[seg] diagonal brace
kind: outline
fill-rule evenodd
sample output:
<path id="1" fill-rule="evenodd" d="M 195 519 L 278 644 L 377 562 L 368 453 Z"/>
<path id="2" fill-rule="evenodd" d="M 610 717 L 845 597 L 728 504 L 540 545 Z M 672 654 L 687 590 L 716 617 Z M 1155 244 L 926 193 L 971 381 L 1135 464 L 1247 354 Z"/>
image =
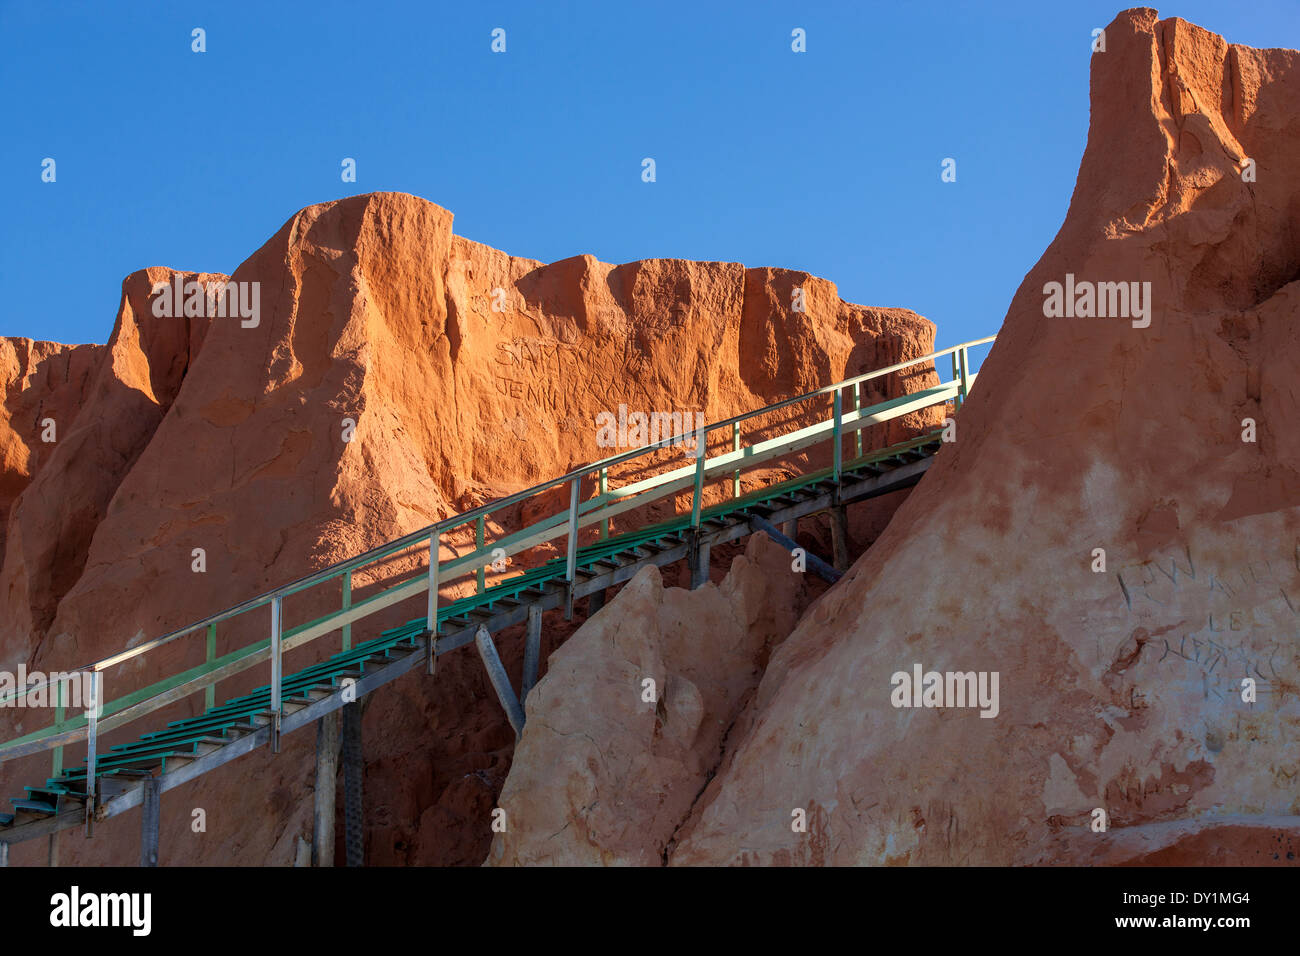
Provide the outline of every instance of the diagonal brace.
<path id="1" fill-rule="evenodd" d="M 750 525 L 754 530 L 764 532 L 774 541 L 791 551 L 801 547 L 794 541 L 782 533 L 767 520 L 757 515 L 750 515 Z M 809 568 L 832 584 L 841 579 L 842 573 L 810 551 L 803 549 Z"/>
<path id="2" fill-rule="evenodd" d="M 480 626 L 475 635 L 475 642 L 490 680 L 517 736 L 522 734 L 525 721 L 524 712 L 513 690 L 494 643 L 486 627 Z"/>

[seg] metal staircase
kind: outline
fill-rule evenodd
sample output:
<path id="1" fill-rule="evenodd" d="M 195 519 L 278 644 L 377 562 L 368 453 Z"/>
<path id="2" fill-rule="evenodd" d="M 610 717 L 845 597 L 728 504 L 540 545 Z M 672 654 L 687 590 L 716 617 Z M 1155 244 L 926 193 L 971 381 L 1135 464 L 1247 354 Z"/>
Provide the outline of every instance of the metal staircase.
<path id="1" fill-rule="evenodd" d="M 0 745 L 0 761 L 53 750 L 55 773 L 11 802 L 13 813 L 0 813 L 0 864 L 6 860 L 8 845 L 84 824 L 89 836 L 95 824 L 143 803 L 155 829 L 159 795 L 264 745 L 278 752 L 280 737 L 324 717 L 421 665 L 432 675 L 439 656 L 474 642 L 516 734 L 523 730 L 526 698 L 538 675 L 542 612 L 563 607 L 570 616 L 575 598 L 590 597 L 589 613 L 602 603 L 605 590 L 628 580 L 644 567 L 688 561 L 694 587 L 707 579 L 709 548 L 761 530 L 792 546 L 775 528 L 825 510 L 842 517 L 845 505 L 916 484 L 944 443 L 939 429 L 884 449 L 863 454 L 861 429 L 939 404 L 960 406 L 976 376 L 968 370 L 968 349 L 992 342 L 992 336 L 875 371 L 704 428 L 693 464 L 610 490 L 609 468 L 658 452 L 666 441 L 617 455 L 514 495 L 450 518 L 83 669 L 95 696 L 85 713 L 67 719 L 59 707 L 54 725 Z M 205 663 L 109 702 L 103 700 L 103 674 L 173 641 L 205 633 L 208 639 Z M 860 383 L 945 356 L 952 355 L 953 380 L 867 408 L 858 408 Z M 484 541 L 486 516 L 565 483 L 571 491 L 569 508 L 490 543 Z M 831 466 L 741 494 L 740 470 L 791 456 L 826 440 L 832 443 Z M 832 413 L 824 420 L 742 447 L 740 423 L 782 408 L 830 396 Z M 414 549 L 428 549 L 425 569 L 355 604 L 350 600 L 353 571 Z M 202 713 L 99 753 L 100 735 L 202 691 L 206 706 Z M 335 580 L 342 581 L 342 608 L 288 630 L 283 627 L 283 598 Z M 270 605 L 270 637 L 220 657 L 214 655 L 217 624 Z M 610 518 L 690 489 L 691 512 L 618 534 L 609 533 Z M 426 594 L 426 613 L 352 647 L 351 624 L 420 594 Z M 563 536 L 566 554 L 488 585 L 484 568 L 502 555 L 517 554 Z M 516 697 L 490 635 L 518 623 L 526 625 L 524 674 Z M 290 675 L 282 672 L 283 653 L 334 632 L 342 632 L 344 650 Z M 217 705 L 214 686 L 222 680 L 269 661 L 270 683 Z M 476 550 L 450 560 L 442 556 L 443 535 L 473 523 Z M 442 605 L 439 593 L 451 580 L 474 574 L 475 592 Z M 88 750 L 81 766 L 63 769 L 63 746 L 85 740 Z M 704 507 L 704 485 L 729 480 L 731 496 Z M 732 448 L 709 456 L 707 434 L 725 428 Z M 582 480 L 594 476 L 597 494 L 583 501 Z M 598 539 L 582 546 L 579 534 L 594 524 Z"/>

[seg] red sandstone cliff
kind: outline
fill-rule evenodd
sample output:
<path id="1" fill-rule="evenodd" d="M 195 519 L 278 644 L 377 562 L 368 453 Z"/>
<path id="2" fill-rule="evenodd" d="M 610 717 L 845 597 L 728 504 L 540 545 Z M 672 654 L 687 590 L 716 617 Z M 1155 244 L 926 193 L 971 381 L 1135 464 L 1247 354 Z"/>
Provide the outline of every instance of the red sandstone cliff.
<path id="1" fill-rule="evenodd" d="M 783 643 L 761 682 L 749 723 L 682 832 L 671 863 L 990 864 L 1128 861 L 1286 863 L 1296 852 L 1300 742 L 1300 409 L 1293 381 L 1300 354 L 1300 53 L 1233 46 L 1199 27 L 1140 8 L 1123 13 L 1106 30 L 1106 52 L 1093 54 L 1090 134 L 1068 215 L 1057 237 L 1020 287 L 970 402 L 960 411 L 956 449 L 945 451 L 877 543 Z M 985 720 L 975 710 L 894 708 L 890 676 L 919 662 L 926 670 L 1000 672 L 1000 713 Z M 1149 327 L 1127 319 L 1045 317 L 1045 287 L 1069 274 L 1085 281 L 1150 281 L 1154 306 Z M 792 807 L 807 810 L 808 832 L 791 832 Z M 1241 699 L 1246 677 L 1257 682 L 1257 702 Z M 1258 425 L 1258 441 L 1242 441 L 1247 417 Z M 1099 808 L 1110 824 L 1104 833 L 1091 828 Z M 1105 572 L 1094 570 L 1096 548 L 1105 549 Z"/>
<path id="2" fill-rule="evenodd" d="M 0 501 L 8 522 L 0 590 L 0 668 L 69 669 L 180 626 L 335 560 L 611 453 L 596 444 L 595 415 L 623 404 L 648 410 L 702 411 L 711 421 L 933 349 L 933 325 L 908 310 L 866 308 L 841 302 L 832 283 L 799 273 L 722 263 L 655 260 L 613 266 L 582 255 L 549 265 L 514 257 L 453 235 L 451 213 L 412 195 L 372 194 L 303 209 L 229 278 L 260 285 L 260 319 L 157 317 L 153 307 L 173 272 L 154 268 L 129 275 L 109 345 L 66 347 L 17 339 L 0 342 L 6 390 L 0 429 Z M 446 657 L 433 680 L 411 675 L 366 701 L 368 860 L 373 863 L 478 863 L 488 851 L 490 815 L 513 750 L 513 735 L 471 651 Z M 300 836 L 310 838 L 312 734 L 288 736 L 280 756 L 259 752 L 168 794 L 163 807 L 162 864 L 287 863 Z M 98 827 L 94 840 L 64 839 L 63 861 L 129 863 L 137 857 L 135 825 L 126 818 Z M 203 659 L 198 637 L 107 675 L 110 699 Z M 0 798 L 48 776 L 48 757 L 0 764 Z M 934 383 L 933 372 L 919 369 L 881 381 L 868 402 Z M 219 654 L 264 636 L 264 619 L 219 628 Z M 0 713 L 5 737 L 49 724 L 47 710 Z M 337 605 L 338 594 L 286 604 L 289 626 Z M 423 611 L 407 606 L 355 629 L 357 641 Z M 896 440 L 933 418 L 917 415 L 877 430 L 876 444 Z M 130 729 L 131 737 L 194 711 L 195 700 Z M 257 670 L 221 685 L 222 698 L 266 682 Z M 356 582 L 356 598 L 404 567 L 400 561 Z M 507 633 L 502 651 L 517 682 L 519 649 Z M 547 620 L 547 651 L 572 628 Z M 15 846 L 14 863 L 41 857 L 44 847 Z M 190 813 L 205 808 L 208 832 L 193 834 Z M 57 441 L 41 442 L 40 421 L 57 422 Z M 803 288 L 806 312 L 790 310 L 794 288 Z M 207 570 L 192 570 L 195 548 L 203 548 Z M 203 283 L 227 277 L 185 274 Z"/>

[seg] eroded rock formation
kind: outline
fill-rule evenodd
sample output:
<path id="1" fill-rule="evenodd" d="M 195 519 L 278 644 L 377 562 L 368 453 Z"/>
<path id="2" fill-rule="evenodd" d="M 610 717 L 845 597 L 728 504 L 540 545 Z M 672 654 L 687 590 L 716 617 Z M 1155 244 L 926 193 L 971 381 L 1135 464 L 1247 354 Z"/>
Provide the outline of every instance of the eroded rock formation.
<path id="1" fill-rule="evenodd" d="M 548 674 L 528 696 L 528 719 L 499 805 L 506 813 L 507 829 L 494 838 L 488 862 L 495 865 L 660 865 L 668 853 L 676 832 L 719 763 L 727 736 L 758 681 L 774 648 L 790 633 L 808 597 L 801 574 L 792 573 L 790 553 L 762 534 L 753 536 L 720 585 L 710 583 L 695 591 L 664 587 L 657 567 L 645 568 L 550 658 Z"/>
<path id="2" fill-rule="evenodd" d="M 416 197 L 384 192 L 303 208 L 228 279 L 258 285 L 260 310 L 254 318 L 155 315 L 172 270 L 151 269 L 129 275 L 109 345 L 65 347 L 16 339 L 0 343 L 5 390 L 0 498 L 8 520 L 0 593 L 0 668 L 71 669 L 160 634 L 453 513 L 614 453 L 597 444 L 596 414 L 624 405 L 644 411 L 704 412 L 709 421 L 933 350 L 933 325 L 908 310 L 863 308 L 840 301 L 833 284 L 806 274 L 732 264 L 655 260 L 614 266 L 581 255 L 547 266 L 453 236 L 451 213 Z M 433 682 L 412 675 L 365 702 L 370 863 L 481 863 L 490 842 L 489 817 L 511 756 L 513 736 L 472 652 L 450 654 Z M 259 752 L 166 795 L 161 863 L 287 863 L 310 828 L 313 738 L 305 733 L 288 737 L 280 756 Z M 110 700 L 204 659 L 201 635 L 105 674 Z M 136 826 L 126 818 L 100 826 L 93 840 L 64 840 L 63 861 L 129 863 L 138 857 Z M 49 756 L 0 764 L 0 799 L 49 775 Z M 868 403 L 935 383 L 933 370 L 921 367 L 874 382 Z M 264 614 L 218 628 L 219 655 L 266 636 Z M 286 602 L 287 627 L 339 606 L 338 589 Z M 405 555 L 353 583 L 357 600 L 415 564 Z M 49 711 L 0 712 L 5 738 L 49 724 Z M 108 747 L 195 711 L 197 697 L 103 742 Z M 516 510 L 488 529 L 489 538 L 566 503 L 546 500 Z M 932 412 L 896 421 L 867 437 L 877 445 L 935 421 Z M 412 604 L 354 629 L 354 641 L 424 612 Z M 223 698 L 266 682 L 261 669 L 221 684 Z M 520 657 L 514 634 L 498 636 L 516 684 Z M 445 557 L 471 547 L 472 528 L 447 539 Z M 548 619 L 547 651 L 572 629 Z M 44 847 L 15 846 L 14 863 L 40 858 Z M 192 832 L 191 810 L 207 810 L 207 833 Z M 57 441 L 41 442 L 41 420 L 57 421 Z M 225 283 L 225 275 L 185 273 L 182 279 Z M 520 563 L 541 561 L 555 552 L 539 548 Z M 792 310 L 795 288 L 802 288 L 805 311 Z M 300 667 L 312 658 L 298 653 L 285 666 Z"/>
<path id="3" fill-rule="evenodd" d="M 1074 196 L 1060 233 L 1019 289 L 971 399 L 958 416 L 958 442 L 943 453 L 877 543 L 783 643 L 759 686 L 754 727 L 732 749 L 670 859 L 672 863 L 1028 864 L 1058 862 L 1293 862 L 1300 766 L 1300 419 L 1293 373 L 1300 359 L 1300 54 L 1234 46 L 1199 27 L 1142 9 L 1124 12 L 1106 30 L 1106 52 L 1093 54 L 1091 126 Z M 1000 673 L 1000 713 L 988 720 L 972 708 L 893 707 L 891 676 L 918 663 L 927 671 Z M 1150 282 L 1152 319 L 1044 316 L 1046 286 L 1069 275 L 1085 282 Z M 808 833 L 791 832 L 791 808 L 808 811 Z M 1256 702 L 1243 700 L 1246 679 L 1256 682 Z M 1098 809 L 1110 828 L 1093 831 Z"/>

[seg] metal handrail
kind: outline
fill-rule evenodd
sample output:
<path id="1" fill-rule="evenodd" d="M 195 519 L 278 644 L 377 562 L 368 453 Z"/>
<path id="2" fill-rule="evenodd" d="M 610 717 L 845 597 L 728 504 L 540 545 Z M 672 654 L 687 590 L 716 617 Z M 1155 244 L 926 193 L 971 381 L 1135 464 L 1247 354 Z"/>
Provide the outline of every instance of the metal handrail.
<path id="1" fill-rule="evenodd" d="M 555 478 L 432 524 L 307 575 L 182 628 L 171 631 L 153 640 L 102 659 L 86 667 L 63 673 L 91 672 L 101 687 L 100 672 L 197 631 L 213 628 L 216 624 L 270 603 L 273 610 L 271 657 L 274 671 L 278 671 L 279 646 L 283 598 L 345 574 L 345 584 L 350 581 L 351 572 L 374 561 L 420 544 L 429 543 L 432 561 L 428 573 L 431 594 L 429 600 L 430 631 L 436 631 L 436 592 L 440 562 L 432 545 L 446 530 L 459 527 L 534 496 L 543 491 L 572 481 L 568 524 L 569 552 L 565 576 L 572 582 L 577 528 L 598 520 L 603 524 L 607 517 L 595 517 L 579 523 L 578 480 L 598 470 L 603 477 L 609 468 L 679 442 L 682 435 L 675 435 L 580 467 Z M 751 449 L 736 448 L 732 453 L 719 456 L 711 463 L 707 462 L 706 435 L 717 428 L 732 427 L 734 444 L 739 444 L 738 427 L 740 422 L 827 394 L 835 395 L 833 438 L 837 453 L 844 415 L 839 398 L 843 389 L 854 386 L 854 408 L 848 413 L 850 421 L 859 422 L 854 427 L 860 429 L 868 409 L 857 409 L 857 387 L 861 382 L 882 376 L 950 354 L 961 357 L 960 398 L 964 398 L 967 385 L 976 376 L 967 374 L 966 350 L 994 341 L 995 336 L 988 336 L 869 372 L 704 426 L 699 429 L 698 461 L 692 470 L 695 474 L 692 514 L 692 527 L 698 526 L 703 478 L 705 471 L 733 463 L 729 459 Z M 74 730 L 55 731 L 61 724 L 78 723 L 79 717 L 58 721 L 42 736 L 39 731 L 20 739 L 49 739 L 46 749 L 58 747 L 64 739 L 81 739 L 83 734 Z M 486 548 L 481 547 L 449 563 L 465 566 L 466 573 L 484 564 L 481 554 Z M 603 504 L 632 493 L 616 489 L 608 492 L 602 490 L 595 501 L 586 503 L 586 514 Z M 25 697 L 49 685 L 48 681 L 16 690 L 14 697 Z M 132 704 L 126 709 L 135 710 L 147 701 L 163 696 L 163 692 Z M 561 512 L 522 531 L 527 531 L 561 517 Z M 309 622 L 282 636 L 286 637 L 319 622 Z M 390 588 L 404 587 L 423 575 L 416 576 Z M 253 645 L 248 648 L 248 658 L 257 653 Z M 348 600 L 343 612 L 356 607 Z M 545 540 L 558 535 L 558 530 L 549 534 Z M 479 555 L 479 565 L 469 565 Z M 0 761 L 6 759 L 0 746 Z M 735 461 L 738 476 L 740 460 Z M 959 384 L 955 375 L 952 385 Z M 333 619 L 333 614 L 321 621 Z"/>

